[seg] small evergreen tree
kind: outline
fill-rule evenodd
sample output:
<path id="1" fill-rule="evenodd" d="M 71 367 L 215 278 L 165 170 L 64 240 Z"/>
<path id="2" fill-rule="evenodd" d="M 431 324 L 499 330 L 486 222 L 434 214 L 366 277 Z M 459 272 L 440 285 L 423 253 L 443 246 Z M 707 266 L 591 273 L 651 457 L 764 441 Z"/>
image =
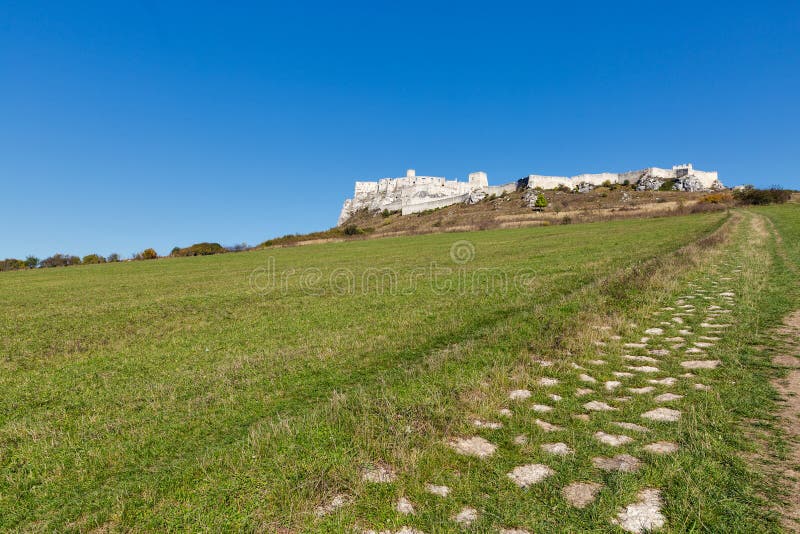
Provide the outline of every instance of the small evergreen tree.
<path id="1" fill-rule="evenodd" d="M 545 198 L 544 194 L 540 193 L 537 198 L 534 204 L 536 208 L 542 209 L 548 206 L 548 203 L 546 198 Z"/>

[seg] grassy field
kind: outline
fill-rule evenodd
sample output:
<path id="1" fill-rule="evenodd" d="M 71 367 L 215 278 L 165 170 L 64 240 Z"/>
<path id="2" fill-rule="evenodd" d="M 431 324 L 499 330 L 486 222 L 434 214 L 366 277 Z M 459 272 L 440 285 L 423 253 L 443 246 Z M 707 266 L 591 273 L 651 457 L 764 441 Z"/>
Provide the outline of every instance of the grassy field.
<path id="1" fill-rule="evenodd" d="M 0 529 L 27 531 L 180 531 L 343 532 L 415 528 L 425 532 L 474 531 L 515 528 L 536 532 L 620 530 L 610 521 L 645 488 L 659 489 L 665 531 L 778 531 L 778 522 L 767 501 L 780 498 L 774 483 L 756 476 L 742 458 L 753 446 L 741 424 L 756 419 L 769 427 L 775 397 L 768 380 L 776 373 L 758 347 L 769 343 L 768 331 L 787 311 L 800 307 L 794 268 L 800 263 L 800 209 L 789 205 L 750 211 L 335 243 L 215 256 L 3 273 L 0 283 Z M 574 480 L 599 483 L 596 501 L 581 510 L 568 504 L 561 491 Z M 497 447 L 488 459 L 460 455 L 447 443 L 456 437 L 482 436 Z M 684 351 L 703 336 L 716 338 L 690 359 L 720 360 L 721 366 L 683 378 Z M 543 481 L 521 489 L 506 475 L 519 465 L 548 465 L 553 472 Z M 682 412 L 678 422 L 652 422 L 640 415 L 660 405 L 653 396 L 669 392 L 684 396 L 662 405 Z M 642 462 L 635 472 L 605 472 L 592 459 L 630 453 Z M 654 374 L 627 369 L 643 365 L 623 356 L 652 357 L 651 350 L 664 350 Z M 618 448 L 597 441 L 597 430 L 634 439 Z M 677 452 L 650 454 L 642 446 L 659 440 L 679 445 Z M 628 391 L 671 376 L 676 384 L 643 394 Z M 565 443 L 572 452 L 561 457 L 541 450 L 541 443 Z M 619 420 L 648 426 L 646 435 L 612 426 Z M 609 402 L 614 412 L 586 411 L 587 401 Z M 702 327 L 709 313 L 730 326 L 719 330 Z M 468 526 L 453 519 L 468 506 L 477 516 Z M 395 507 L 401 496 L 414 505 L 414 514 L 400 514 Z M 426 492 L 426 483 L 450 487 L 447 498 Z M 363 478 L 378 469 L 390 482 L 376 483 Z M 529 390 L 530 399 L 510 401 L 512 390 Z M 475 420 L 503 424 L 501 429 L 475 428 Z M 544 433 L 537 418 L 561 428 Z M 557 378 L 556 386 L 540 386 L 541 377 Z M 321 513 L 338 495 L 340 507 Z M 551 412 L 535 412 L 534 404 L 551 406 Z M 656 327 L 665 332 L 648 336 L 644 330 Z M 720 316 L 709 305 L 732 310 Z M 685 346 L 665 340 L 684 336 Z M 577 388 L 593 390 L 576 397 Z"/>

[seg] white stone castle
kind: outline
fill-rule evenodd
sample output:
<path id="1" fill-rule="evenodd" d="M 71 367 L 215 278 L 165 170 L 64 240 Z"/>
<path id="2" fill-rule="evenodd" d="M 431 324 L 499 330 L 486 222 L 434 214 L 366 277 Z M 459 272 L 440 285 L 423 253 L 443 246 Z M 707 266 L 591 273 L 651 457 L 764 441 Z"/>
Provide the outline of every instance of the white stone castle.
<path id="1" fill-rule="evenodd" d="M 515 182 L 494 186 L 488 184 L 487 174 L 481 171 L 470 173 L 466 182 L 431 176 L 417 176 L 414 170 L 408 170 L 405 177 L 381 179 L 377 181 L 356 181 L 354 198 L 345 200 L 337 223 L 342 224 L 359 210 L 380 211 L 398 211 L 405 215 L 461 203 L 474 203 L 489 195 L 496 195 L 521 189 L 548 189 L 565 188 L 583 192 L 606 183 L 632 185 L 638 190 L 652 190 L 661 188 L 665 182 L 672 181 L 672 189 L 680 191 L 703 191 L 723 188 L 716 171 L 700 171 L 693 168 L 692 164 L 675 165 L 670 169 L 651 167 L 642 170 L 617 173 L 582 174 L 570 177 L 556 176 L 530 175 Z"/>

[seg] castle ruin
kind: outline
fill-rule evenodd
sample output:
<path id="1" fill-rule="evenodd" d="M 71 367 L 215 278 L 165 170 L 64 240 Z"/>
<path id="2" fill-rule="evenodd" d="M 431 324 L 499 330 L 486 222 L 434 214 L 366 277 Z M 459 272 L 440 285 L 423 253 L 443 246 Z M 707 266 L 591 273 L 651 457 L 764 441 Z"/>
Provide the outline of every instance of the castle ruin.
<path id="1" fill-rule="evenodd" d="M 358 211 L 364 209 L 374 212 L 386 210 L 400 212 L 405 215 L 443 207 L 459 203 L 475 203 L 490 195 L 498 195 L 520 189 L 550 189 L 563 188 L 583 192 L 606 183 L 632 185 L 638 190 L 657 190 L 667 182 L 672 182 L 671 189 L 681 191 L 703 191 L 723 188 L 716 171 L 702 171 L 694 169 L 692 164 L 675 165 L 670 169 L 651 167 L 642 170 L 617 173 L 582 174 L 570 177 L 537 175 L 533 174 L 516 181 L 496 186 L 489 185 L 487 174 L 481 171 L 470 173 L 466 182 L 431 176 L 418 176 L 414 170 L 409 169 L 404 177 L 381 179 L 377 181 L 357 181 L 353 198 L 345 200 L 338 221 L 339 226 Z"/>

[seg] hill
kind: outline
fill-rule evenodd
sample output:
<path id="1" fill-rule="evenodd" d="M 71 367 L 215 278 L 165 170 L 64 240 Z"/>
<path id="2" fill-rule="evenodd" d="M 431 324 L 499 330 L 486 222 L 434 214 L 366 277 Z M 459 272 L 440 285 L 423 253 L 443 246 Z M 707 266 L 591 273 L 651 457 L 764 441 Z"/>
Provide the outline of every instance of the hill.
<path id="1" fill-rule="evenodd" d="M 753 445 L 741 425 L 768 425 L 775 403 L 765 346 L 777 346 L 769 331 L 785 313 L 800 306 L 795 274 L 800 260 L 800 218 L 794 205 L 696 215 L 410 236 L 187 258 L 8 272 L 0 280 L 0 352 L 4 371 L 0 375 L 0 531 L 147 531 L 190 530 L 284 532 L 398 531 L 404 525 L 426 532 L 515 528 L 532 532 L 604 530 L 629 525 L 636 510 L 647 509 L 647 525 L 669 531 L 736 528 L 742 531 L 778 531 L 777 519 L 763 499 L 779 499 L 777 490 L 742 459 Z M 448 210 L 416 217 L 433 223 Z M 513 206 L 514 196 L 485 206 Z"/>

